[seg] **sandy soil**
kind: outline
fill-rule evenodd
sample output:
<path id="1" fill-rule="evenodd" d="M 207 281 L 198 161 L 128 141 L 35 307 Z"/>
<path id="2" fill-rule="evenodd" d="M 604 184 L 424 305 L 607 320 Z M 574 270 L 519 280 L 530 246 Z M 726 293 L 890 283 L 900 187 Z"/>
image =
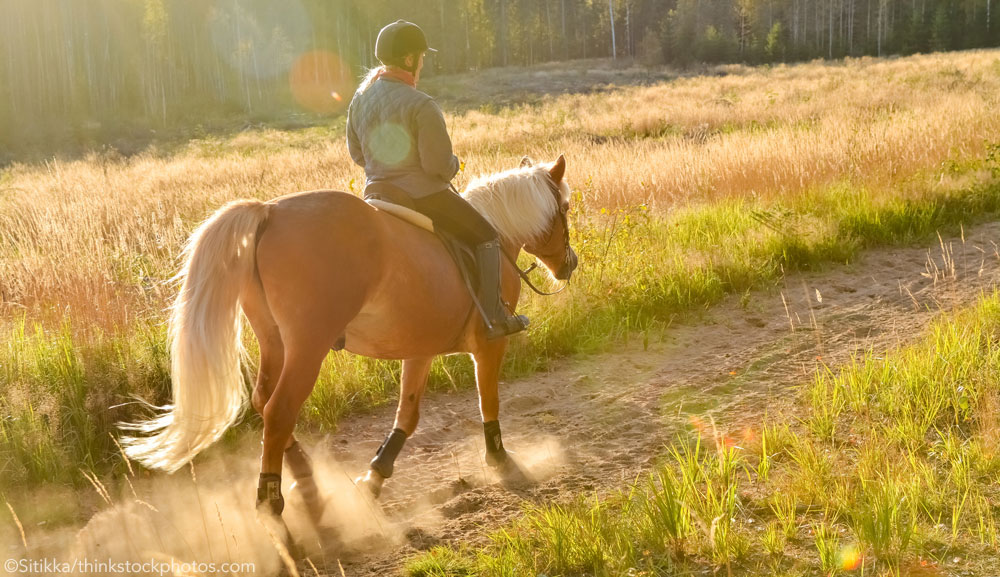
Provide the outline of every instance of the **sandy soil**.
<path id="1" fill-rule="evenodd" d="M 484 447 L 475 391 L 430 395 L 423 401 L 421 426 L 407 444 L 378 503 L 366 501 L 350 480 L 362 472 L 392 424 L 392 406 L 345 420 L 336 435 L 309 440 L 329 505 L 321 534 L 314 533 L 294 492 L 286 489 L 288 527 L 307 559 L 297 563 L 300 573 L 357 576 L 393 575 L 409 555 L 438 544 L 484 542 L 489 532 L 521 514 L 526 506 L 619 489 L 647 469 L 664 453 L 664 446 L 693 424 L 713 422 L 723 432 L 758 427 L 765 413 L 772 416 L 792 410 L 798 387 L 823 363 L 835 368 L 866 348 L 882 349 L 913 340 L 938 312 L 971 303 L 1000 278 L 1000 221 L 929 246 L 870 251 L 853 265 L 833 267 L 824 272 L 789 275 L 781 287 L 733 297 L 705 312 L 697 322 L 671 327 L 647 344 L 635 337 L 617 352 L 557 362 L 549 372 L 501 384 L 504 440 L 522 472 L 502 480 L 483 462 Z M 197 475 L 141 476 L 112 496 L 86 527 L 48 531 L 42 526 L 25 525 L 27 552 L 18 534 L 0 536 L 11 557 L 55 555 L 61 558 L 169 559 L 169 555 L 221 563 L 230 560 L 254 562 L 256 575 L 271 574 L 282 567 L 273 539 L 255 522 L 249 509 L 256 480 L 256 442 L 245 442 L 246 451 L 236 456 L 219 448 L 199 460 Z M 37 507 L 40 501 L 13 504 L 15 510 Z M 74 498 L 57 494 L 43 499 Z"/>

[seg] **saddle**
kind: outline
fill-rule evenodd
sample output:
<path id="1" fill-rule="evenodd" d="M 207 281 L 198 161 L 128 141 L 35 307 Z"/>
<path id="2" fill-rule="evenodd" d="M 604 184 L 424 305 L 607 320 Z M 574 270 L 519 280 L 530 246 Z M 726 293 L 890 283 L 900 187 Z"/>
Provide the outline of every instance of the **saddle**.
<path id="1" fill-rule="evenodd" d="M 364 189 L 364 200 L 373 207 L 435 234 L 442 242 L 452 259 L 456 264 L 476 306 L 481 308 L 477 295 L 478 275 L 474 274 L 476 263 L 473 249 L 445 230 L 435 228 L 431 219 L 416 210 L 415 205 L 409 195 L 403 190 L 391 184 L 383 182 L 373 182 Z"/>
<path id="2" fill-rule="evenodd" d="M 374 182 L 366 187 L 364 191 L 364 199 L 367 203 L 376 208 L 433 233 L 436 231 L 430 218 L 416 210 L 413 201 L 406 192 L 391 184 L 383 182 Z"/>

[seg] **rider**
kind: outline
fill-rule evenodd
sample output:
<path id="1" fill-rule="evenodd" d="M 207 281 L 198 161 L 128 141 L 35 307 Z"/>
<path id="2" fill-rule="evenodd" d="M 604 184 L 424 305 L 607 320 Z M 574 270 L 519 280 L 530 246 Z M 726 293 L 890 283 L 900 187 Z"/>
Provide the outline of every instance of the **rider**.
<path id="1" fill-rule="evenodd" d="M 500 296 L 500 243 L 497 232 L 479 212 L 455 191 L 450 182 L 459 170 L 459 159 L 453 154 L 452 145 L 441 110 L 431 97 L 416 89 L 426 53 L 437 51 L 429 47 L 422 29 L 409 21 L 399 20 L 384 27 L 376 38 L 375 55 L 383 65 L 372 70 L 363 81 L 354 96 L 348 112 L 347 141 L 352 159 L 366 171 L 366 189 L 374 184 L 392 186 L 405 192 L 416 210 L 430 218 L 436 228 L 447 231 L 474 249 L 478 272 L 478 296 L 486 322 L 488 340 L 496 339 L 524 330 L 529 320 L 522 315 L 509 315 Z"/>

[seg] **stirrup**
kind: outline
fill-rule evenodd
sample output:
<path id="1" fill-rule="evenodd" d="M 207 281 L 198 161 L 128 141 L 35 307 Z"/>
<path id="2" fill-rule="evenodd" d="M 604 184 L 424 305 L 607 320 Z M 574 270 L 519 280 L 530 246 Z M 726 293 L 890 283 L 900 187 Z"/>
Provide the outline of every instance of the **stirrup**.
<path id="1" fill-rule="evenodd" d="M 487 325 L 486 334 L 487 340 L 494 340 L 520 332 L 526 329 L 529 325 L 530 321 L 525 315 L 513 315 L 511 316 L 506 316 L 503 320 Z"/>

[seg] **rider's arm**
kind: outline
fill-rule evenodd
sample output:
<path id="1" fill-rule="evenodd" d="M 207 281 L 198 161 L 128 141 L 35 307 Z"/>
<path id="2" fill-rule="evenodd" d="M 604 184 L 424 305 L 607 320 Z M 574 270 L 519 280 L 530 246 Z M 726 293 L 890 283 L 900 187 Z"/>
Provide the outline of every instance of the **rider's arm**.
<path id="1" fill-rule="evenodd" d="M 350 155 L 352 159 L 355 163 L 363 168 L 366 166 L 363 152 L 363 148 L 355 129 L 355 124 L 352 119 L 353 104 L 348 112 L 346 132 L 347 134 L 347 142 Z"/>
<path id="2" fill-rule="evenodd" d="M 448 134 L 443 114 L 437 104 L 431 100 L 427 100 L 421 107 L 417 113 L 417 143 L 421 166 L 426 173 L 437 176 L 446 181 L 450 181 L 457 173 L 459 169 L 459 160 L 453 153 L 452 144 Z"/>

